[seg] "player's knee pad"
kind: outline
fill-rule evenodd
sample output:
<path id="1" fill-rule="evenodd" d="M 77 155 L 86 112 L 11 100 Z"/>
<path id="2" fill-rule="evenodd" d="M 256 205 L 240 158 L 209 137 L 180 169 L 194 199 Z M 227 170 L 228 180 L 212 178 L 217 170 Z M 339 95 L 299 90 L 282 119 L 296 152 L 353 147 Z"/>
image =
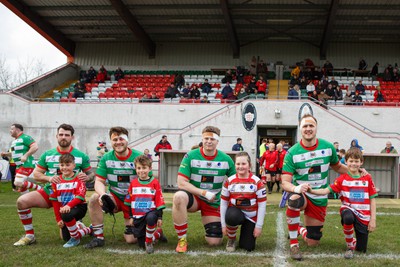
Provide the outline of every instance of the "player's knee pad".
<path id="1" fill-rule="evenodd" d="M 321 239 L 322 235 L 322 230 L 323 226 L 306 226 L 307 232 L 307 236 L 305 236 L 309 239 L 315 240 L 319 241 Z"/>
<path id="2" fill-rule="evenodd" d="M 146 216 L 145 221 L 146 219 L 146 224 L 150 226 L 156 225 L 158 220 L 158 217 L 156 213 L 154 212 L 149 212 Z"/>
<path id="3" fill-rule="evenodd" d="M 71 213 L 71 212 L 67 213 L 61 213 L 61 217 L 64 222 L 69 222 L 73 220 L 74 218 Z"/>
<path id="4" fill-rule="evenodd" d="M 220 222 L 214 222 L 204 225 L 204 226 L 206 234 L 206 237 L 221 238 L 222 238 L 222 227 Z"/>
<path id="5" fill-rule="evenodd" d="M 129 225 L 126 225 L 125 228 L 124 234 L 127 235 L 133 235 L 134 233 L 133 228 L 134 230 L 134 227 Z"/>
<path id="6" fill-rule="evenodd" d="M 300 194 L 295 194 L 291 193 L 288 199 L 288 206 L 292 208 L 299 209 L 303 207 L 305 203 L 304 195 Z M 293 196 L 299 196 L 298 198 L 293 200 L 292 197 Z"/>
<path id="7" fill-rule="evenodd" d="M 230 226 L 235 226 L 239 225 L 243 223 L 245 219 L 245 217 L 243 213 L 239 208 L 235 207 L 229 207 L 226 212 L 225 219 L 226 224 Z"/>
<path id="8" fill-rule="evenodd" d="M 353 213 L 351 213 L 353 212 L 347 209 L 345 209 L 341 212 L 342 222 L 343 224 L 350 225 L 354 224 L 354 222 L 355 218 Z"/>

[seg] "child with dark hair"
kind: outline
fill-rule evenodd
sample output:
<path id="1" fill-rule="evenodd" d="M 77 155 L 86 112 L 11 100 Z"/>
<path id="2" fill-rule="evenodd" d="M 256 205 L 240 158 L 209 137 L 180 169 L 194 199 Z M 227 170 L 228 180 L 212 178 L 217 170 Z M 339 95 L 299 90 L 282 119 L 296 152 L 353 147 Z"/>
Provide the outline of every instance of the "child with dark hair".
<path id="1" fill-rule="evenodd" d="M 165 207 L 164 199 L 159 181 L 153 177 L 149 176 L 149 174 L 152 168 L 152 162 L 146 155 L 142 155 L 135 158 L 134 162 L 138 178 L 133 180 L 130 184 L 127 195 L 125 199 L 125 205 L 129 206 L 130 216 L 130 223 L 132 227 L 132 232 L 139 246 L 144 247 L 149 254 L 154 252 L 153 241 L 159 240 L 165 242 L 167 241 L 161 230 L 163 210 Z"/>
<path id="2" fill-rule="evenodd" d="M 84 227 L 80 230 L 76 221 L 83 218 L 87 211 L 87 205 L 85 201 L 86 188 L 85 183 L 77 178 L 77 173 L 74 172 L 75 164 L 75 157 L 68 153 L 60 156 L 59 161 L 60 164 L 59 168 L 61 173 L 61 180 L 59 184 L 51 183 L 52 187 L 50 197 L 58 226 L 62 229 L 66 227 L 69 232 L 71 237 L 67 243 L 65 243 L 63 247 L 67 248 L 79 245 L 80 240 L 83 236 L 91 234 L 92 230 L 90 227 Z"/>

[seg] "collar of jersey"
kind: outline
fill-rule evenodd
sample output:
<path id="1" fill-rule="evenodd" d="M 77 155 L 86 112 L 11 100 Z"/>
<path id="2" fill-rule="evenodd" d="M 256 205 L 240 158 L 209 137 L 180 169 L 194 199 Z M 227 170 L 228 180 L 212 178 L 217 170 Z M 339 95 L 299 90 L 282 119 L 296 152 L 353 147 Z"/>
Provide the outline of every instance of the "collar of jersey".
<path id="1" fill-rule="evenodd" d="M 59 152 L 61 154 L 65 154 L 69 153 L 73 150 L 73 146 L 71 146 L 69 151 L 61 151 L 58 145 L 57 148 L 57 152 Z"/>
<path id="2" fill-rule="evenodd" d="M 319 142 L 318 138 L 317 140 L 316 138 L 316 144 L 310 147 L 303 146 L 305 145 L 303 143 L 301 139 L 300 141 L 300 145 L 305 149 L 311 151 L 315 150 L 318 146 Z"/>
<path id="3" fill-rule="evenodd" d="M 204 154 L 203 148 L 200 148 L 201 155 L 207 160 L 214 160 L 216 157 L 218 153 L 218 150 L 216 150 L 215 154 L 212 156 L 208 156 Z"/>

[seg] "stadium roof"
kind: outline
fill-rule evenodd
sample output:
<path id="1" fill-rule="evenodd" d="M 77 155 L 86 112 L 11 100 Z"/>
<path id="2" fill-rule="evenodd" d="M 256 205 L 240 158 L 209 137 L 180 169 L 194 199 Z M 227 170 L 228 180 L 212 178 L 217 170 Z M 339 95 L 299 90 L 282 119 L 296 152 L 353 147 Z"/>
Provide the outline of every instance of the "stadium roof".
<path id="1" fill-rule="evenodd" d="M 320 49 L 321 59 L 325 58 L 329 42 L 348 42 L 400 43 L 400 0 L 383 1 L 361 0 L 204 0 L 197 1 L 187 0 L 15 0 L 1 0 L 3 4 L 27 22 L 68 56 L 74 56 L 76 42 L 87 42 L 135 41 L 141 43 L 150 57 L 154 57 L 157 44 L 164 42 L 226 42 L 231 44 L 233 56 L 239 57 L 241 47 L 257 42 L 303 42 Z"/>

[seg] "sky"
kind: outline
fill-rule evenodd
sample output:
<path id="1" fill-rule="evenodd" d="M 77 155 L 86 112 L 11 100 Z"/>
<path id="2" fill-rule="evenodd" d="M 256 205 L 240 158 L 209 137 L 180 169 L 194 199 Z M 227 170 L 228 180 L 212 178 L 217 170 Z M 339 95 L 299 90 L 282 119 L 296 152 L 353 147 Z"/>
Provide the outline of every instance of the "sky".
<path id="1" fill-rule="evenodd" d="M 18 68 L 18 62 L 27 62 L 27 59 L 39 59 L 43 62 L 45 71 L 51 70 L 64 64 L 67 62 L 67 57 L 54 46 L 21 19 L 2 4 L 0 4 L 0 17 L 2 21 L 0 29 L 1 42 L 0 43 L 0 56 L 5 58 L 9 68 L 14 71 Z"/>

